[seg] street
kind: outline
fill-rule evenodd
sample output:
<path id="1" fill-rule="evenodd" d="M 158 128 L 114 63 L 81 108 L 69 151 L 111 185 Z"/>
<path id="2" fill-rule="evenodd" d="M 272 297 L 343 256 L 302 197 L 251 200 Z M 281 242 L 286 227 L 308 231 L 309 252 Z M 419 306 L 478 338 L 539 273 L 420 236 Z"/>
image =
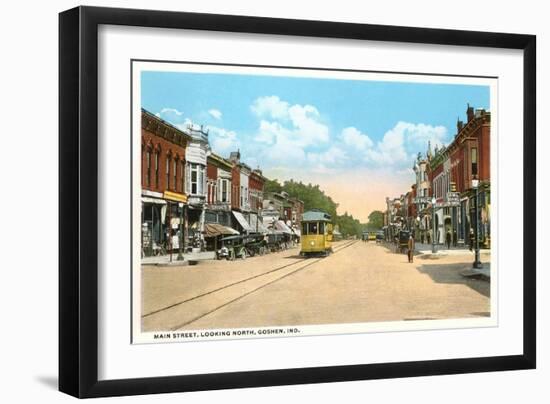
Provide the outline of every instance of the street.
<path id="1" fill-rule="evenodd" d="M 462 277 L 459 272 L 471 266 L 473 255 L 467 252 L 430 259 L 415 257 L 414 263 L 408 263 L 406 254 L 397 254 L 385 244 L 348 240 L 334 243 L 334 253 L 326 258 L 300 258 L 299 247 L 281 252 L 234 261 L 203 260 L 197 265 L 178 267 L 142 266 L 142 331 L 194 330 L 218 328 L 237 328 L 288 325 L 299 325 L 458 318 L 490 316 L 490 281 Z M 487 262 L 490 256 L 482 256 L 482 261 Z"/>

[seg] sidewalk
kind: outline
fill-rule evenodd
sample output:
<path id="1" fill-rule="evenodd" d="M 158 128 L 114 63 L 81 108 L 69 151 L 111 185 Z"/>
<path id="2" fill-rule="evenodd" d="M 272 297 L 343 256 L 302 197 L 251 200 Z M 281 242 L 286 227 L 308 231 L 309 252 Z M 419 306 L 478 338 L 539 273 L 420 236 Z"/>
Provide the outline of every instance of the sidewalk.
<path id="1" fill-rule="evenodd" d="M 432 251 L 432 244 L 423 243 L 415 243 L 415 249 L 419 254 L 434 255 L 442 256 L 443 255 L 459 255 L 470 254 L 474 257 L 475 252 L 474 250 L 470 251 L 468 246 L 452 246 L 449 250 L 446 245 L 440 244 L 435 245 L 435 255 Z M 480 254 L 490 254 L 491 250 L 487 249 L 480 248 Z"/>
<path id="2" fill-rule="evenodd" d="M 170 255 L 153 256 L 149 257 L 143 257 L 141 260 L 141 265 L 171 266 L 179 266 L 192 265 L 197 263 L 197 261 L 215 259 L 216 256 L 214 251 L 209 251 L 205 252 L 201 252 L 189 253 L 183 254 L 184 260 L 180 261 L 177 260 L 178 253 L 176 252 L 172 254 L 172 261 L 170 261 Z"/>

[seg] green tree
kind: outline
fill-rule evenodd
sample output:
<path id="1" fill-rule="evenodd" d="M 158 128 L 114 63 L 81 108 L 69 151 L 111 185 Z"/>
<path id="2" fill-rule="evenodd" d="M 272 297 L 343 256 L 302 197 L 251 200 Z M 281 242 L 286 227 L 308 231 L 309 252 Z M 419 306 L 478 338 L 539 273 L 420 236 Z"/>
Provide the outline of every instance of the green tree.
<path id="1" fill-rule="evenodd" d="M 346 212 L 342 215 L 337 215 L 338 204 L 329 196 L 316 184 L 306 184 L 292 180 L 285 181 L 282 185 L 276 180 L 268 180 L 264 188 L 266 192 L 279 192 L 283 191 L 288 193 L 289 197 L 296 198 L 304 202 L 304 210 L 320 209 L 328 213 L 332 216 L 333 223 L 339 227 L 340 231 L 344 237 L 354 236 L 355 235 L 359 237 L 361 235 L 363 227 L 360 222 L 351 215 Z"/>
<path id="2" fill-rule="evenodd" d="M 273 180 L 267 179 L 264 185 L 264 191 L 267 192 L 277 192 L 277 193 L 282 191 L 282 185 L 278 182 L 277 178 Z"/>
<path id="3" fill-rule="evenodd" d="M 373 230 L 378 230 L 382 228 L 384 223 L 384 213 L 381 211 L 375 210 L 370 213 L 368 219 L 369 217 L 369 221 L 367 224 L 367 228 Z"/>

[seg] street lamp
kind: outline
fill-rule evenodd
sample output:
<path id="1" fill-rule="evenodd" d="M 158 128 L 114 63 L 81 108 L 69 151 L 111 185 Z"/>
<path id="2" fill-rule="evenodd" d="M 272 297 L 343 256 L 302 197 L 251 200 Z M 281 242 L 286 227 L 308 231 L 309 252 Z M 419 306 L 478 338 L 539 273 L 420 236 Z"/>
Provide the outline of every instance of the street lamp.
<path id="1" fill-rule="evenodd" d="M 482 263 L 480 262 L 479 239 L 478 235 L 479 231 L 478 218 L 479 214 L 478 213 L 479 186 L 479 181 L 476 177 L 472 181 L 472 188 L 475 189 L 475 207 L 474 211 L 475 217 L 475 258 L 473 264 L 473 268 L 478 269 L 482 269 Z"/>
<path id="2" fill-rule="evenodd" d="M 432 253 L 435 253 L 435 238 L 436 234 L 435 221 L 435 210 L 436 198 L 434 197 L 433 196 L 431 201 L 432 205 L 432 232 L 433 230 L 432 239 Z"/>

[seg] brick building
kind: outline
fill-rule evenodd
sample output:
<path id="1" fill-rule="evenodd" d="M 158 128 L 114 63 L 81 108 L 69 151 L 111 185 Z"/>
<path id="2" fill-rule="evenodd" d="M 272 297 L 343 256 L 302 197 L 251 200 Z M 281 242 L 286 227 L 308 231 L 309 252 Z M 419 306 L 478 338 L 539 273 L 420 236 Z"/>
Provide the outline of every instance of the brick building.
<path id="1" fill-rule="evenodd" d="M 250 233 L 255 231 L 249 222 L 250 206 L 249 179 L 252 171 L 251 168 L 240 160 L 240 151 L 230 152 L 230 161 L 232 164 L 232 182 L 231 207 L 234 220 L 233 221 L 233 228 L 240 230 L 243 233 Z"/>
<path id="2" fill-rule="evenodd" d="M 205 218 L 205 223 L 217 223 L 226 226 L 231 226 L 231 194 L 232 172 L 233 166 L 230 161 L 218 155 L 211 153 L 207 158 L 207 200 Z"/>
<path id="3" fill-rule="evenodd" d="M 475 109 L 468 105 L 466 113 L 467 122 L 457 121 L 457 133 L 451 143 L 447 146 L 435 151 L 433 157 L 429 159 L 429 175 L 431 182 L 431 194 L 437 199 L 435 220 L 436 236 L 436 242 L 445 243 L 445 235 L 450 232 L 454 243 L 466 245 L 471 227 L 475 224 L 475 191 L 472 187 L 472 180 L 477 178 L 480 182 L 479 189 L 479 234 L 481 246 L 490 247 L 490 112 L 483 109 Z M 457 196 L 459 201 L 449 200 Z"/>
<path id="4" fill-rule="evenodd" d="M 178 231 L 184 207 L 187 203 L 186 184 L 186 149 L 190 140 L 190 136 L 142 108 L 141 115 L 141 157 L 142 213 L 142 253 L 147 255 L 151 254 L 162 245 L 168 248 L 177 248 L 179 244 L 179 238 L 174 236 Z"/>

